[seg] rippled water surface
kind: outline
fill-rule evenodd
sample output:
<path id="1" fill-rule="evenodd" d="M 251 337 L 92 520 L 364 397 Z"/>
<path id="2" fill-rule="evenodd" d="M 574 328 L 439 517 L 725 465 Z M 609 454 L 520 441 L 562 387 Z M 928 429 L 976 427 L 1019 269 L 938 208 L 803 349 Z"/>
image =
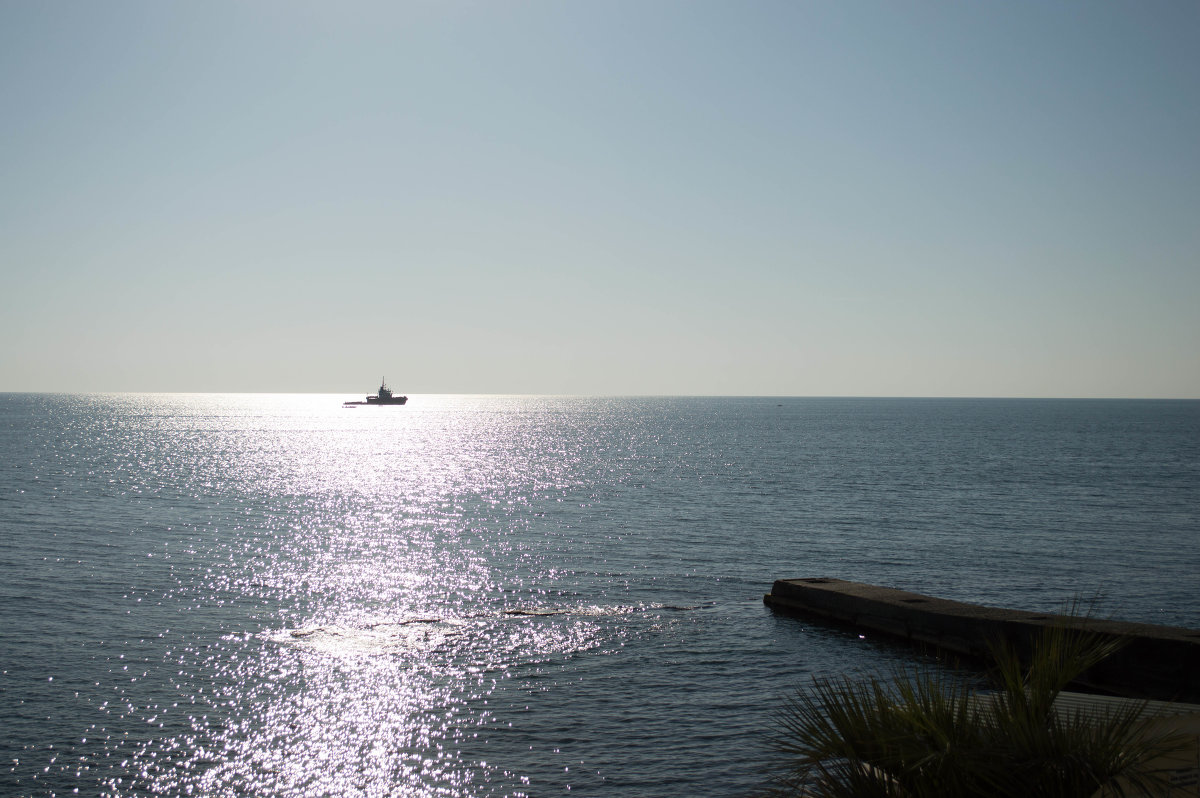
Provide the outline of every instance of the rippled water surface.
<path id="1" fill-rule="evenodd" d="M 885 643 L 771 614 L 760 599 L 776 577 L 837 576 L 985 603 L 1052 611 L 1074 596 L 1099 597 L 1105 615 L 1200 628 L 1200 402 L 778 399 L 623 399 L 414 396 L 406 407 L 342 409 L 338 396 L 214 395 L 8 395 L 0 403 L 0 794 L 356 796 L 749 795 L 762 786 L 773 758 L 764 738 L 780 700 L 815 674 L 887 668 L 914 656 Z"/>

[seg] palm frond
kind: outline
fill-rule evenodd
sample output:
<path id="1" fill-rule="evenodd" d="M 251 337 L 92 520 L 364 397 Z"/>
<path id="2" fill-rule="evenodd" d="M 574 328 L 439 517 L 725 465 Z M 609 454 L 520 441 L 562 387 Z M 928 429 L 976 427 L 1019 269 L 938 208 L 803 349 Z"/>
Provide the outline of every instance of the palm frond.
<path id="1" fill-rule="evenodd" d="M 1116 651 L 1121 644 L 1089 633 L 1080 622 L 1047 627 L 1025 651 L 1008 642 L 993 648 L 995 692 L 982 693 L 962 677 L 930 670 L 902 671 L 887 681 L 878 677 L 818 679 L 784 706 L 775 743 L 788 762 L 780 784 L 791 785 L 789 794 L 826 798 L 939 798 L 946 796 L 1013 796 L 1017 798 L 1090 798 L 1103 788 L 1111 796 L 1148 795 L 1165 784 L 1163 775 L 1152 770 L 1152 762 L 1195 741 L 1174 735 L 1150 734 L 1143 716 L 1144 703 L 1132 702 L 1097 713 L 1065 710 L 1056 702 L 1067 685 Z"/>

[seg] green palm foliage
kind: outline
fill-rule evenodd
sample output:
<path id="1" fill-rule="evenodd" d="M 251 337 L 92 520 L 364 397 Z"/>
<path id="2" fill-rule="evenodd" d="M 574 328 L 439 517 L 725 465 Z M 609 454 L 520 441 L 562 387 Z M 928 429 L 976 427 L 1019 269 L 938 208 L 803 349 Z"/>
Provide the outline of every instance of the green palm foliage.
<path id="1" fill-rule="evenodd" d="M 1008 644 L 995 647 L 994 687 L 986 691 L 956 675 L 927 670 L 903 673 L 894 679 L 844 677 L 818 680 L 785 706 L 776 743 L 789 762 L 778 794 L 819 798 L 943 798 L 959 796 L 1011 796 L 1015 798 L 1090 798 L 1103 788 L 1106 796 L 1154 795 L 1166 785 L 1162 775 L 1151 770 L 1153 761 L 1184 746 L 1185 737 L 1147 736 L 1140 716 L 1144 705 L 1134 702 L 1100 716 L 1057 708 L 1054 701 L 1068 684 L 1116 650 L 1116 645 L 1074 628 L 1048 628 L 1025 653 Z"/>

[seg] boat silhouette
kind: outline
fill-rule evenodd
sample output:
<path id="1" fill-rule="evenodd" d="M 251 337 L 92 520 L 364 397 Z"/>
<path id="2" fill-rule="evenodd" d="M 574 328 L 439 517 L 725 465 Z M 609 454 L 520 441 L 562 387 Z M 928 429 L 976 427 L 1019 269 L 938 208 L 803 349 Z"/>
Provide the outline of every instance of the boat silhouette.
<path id="1" fill-rule="evenodd" d="M 407 396 L 395 396 L 392 390 L 387 387 L 386 382 L 386 378 L 382 378 L 380 386 L 376 395 L 369 395 L 365 397 L 365 401 L 348 401 L 343 403 L 343 406 L 352 406 L 367 405 L 371 406 L 394 405 L 404 405 L 407 401 Z"/>

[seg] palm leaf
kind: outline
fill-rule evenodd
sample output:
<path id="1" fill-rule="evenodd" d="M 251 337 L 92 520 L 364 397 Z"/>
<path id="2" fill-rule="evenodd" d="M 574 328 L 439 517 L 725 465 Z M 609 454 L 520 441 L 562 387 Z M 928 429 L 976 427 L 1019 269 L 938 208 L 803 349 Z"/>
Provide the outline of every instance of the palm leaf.
<path id="1" fill-rule="evenodd" d="M 892 679 L 843 677 L 818 679 L 784 705 L 774 743 L 787 762 L 779 780 L 780 794 L 832 798 L 942 798 L 946 796 L 1012 796 L 1016 798 L 1090 798 L 1103 788 L 1111 796 L 1148 795 L 1165 784 L 1162 774 L 1152 771 L 1153 761 L 1182 747 L 1188 738 L 1148 734 L 1141 701 L 1097 711 L 1065 710 L 1058 700 L 1066 686 L 1117 650 L 1121 644 L 1089 633 L 1081 623 L 1071 622 L 1046 628 L 1026 650 L 1007 642 L 993 647 L 995 691 L 983 693 L 961 675 L 930 670 L 900 671 Z"/>

